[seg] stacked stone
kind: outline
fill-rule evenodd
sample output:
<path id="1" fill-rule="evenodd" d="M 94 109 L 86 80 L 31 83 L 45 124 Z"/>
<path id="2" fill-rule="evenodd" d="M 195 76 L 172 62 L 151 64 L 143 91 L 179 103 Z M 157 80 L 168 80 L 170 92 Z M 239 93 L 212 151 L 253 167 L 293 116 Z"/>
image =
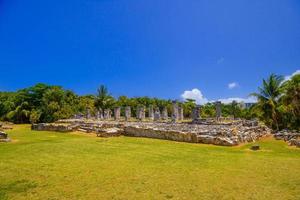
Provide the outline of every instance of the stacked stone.
<path id="1" fill-rule="evenodd" d="M 7 136 L 9 135 L 4 132 L 0 131 L 0 142 L 10 142 L 11 141 L 9 137 Z"/>
<path id="2" fill-rule="evenodd" d="M 111 119 L 111 110 L 109 109 L 105 109 L 104 112 L 104 119 L 106 120 Z"/>
<path id="3" fill-rule="evenodd" d="M 179 106 L 178 111 L 178 118 L 180 121 L 184 120 L 184 111 L 182 106 Z"/>
<path id="4" fill-rule="evenodd" d="M 177 122 L 179 118 L 178 109 L 178 105 L 176 101 L 173 101 L 172 104 L 172 122 Z"/>
<path id="5" fill-rule="evenodd" d="M 200 106 L 197 105 L 192 111 L 192 121 L 195 122 L 199 120 L 200 116 Z"/>
<path id="6" fill-rule="evenodd" d="M 216 109 L 216 117 L 218 121 L 221 117 L 221 103 L 222 102 L 218 101 L 215 103 Z"/>
<path id="7" fill-rule="evenodd" d="M 116 107 L 115 109 L 114 107 L 114 120 L 120 120 L 121 114 L 121 108 L 120 107 Z"/>
<path id="8" fill-rule="evenodd" d="M 159 108 L 156 108 L 155 110 L 154 117 L 154 121 L 159 121 L 161 118 L 161 114 Z"/>
<path id="9" fill-rule="evenodd" d="M 128 121 L 130 120 L 131 116 L 131 107 L 129 106 L 128 105 L 125 109 L 125 120 Z"/>
<path id="10" fill-rule="evenodd" d="M 90 109 L 87 109 L 86 114 L 86 119 L 90 119 L 91 118 L 91 114 Z"/>
<path id="11" fill-rule="evenodd" d="M 102 109 L 98 109 L 96 113 L 96 119 L 100 120 L 103 119 L 103 114 Z"/>
<path id="12" fill-rule="evenodd" d="M 168 120 L 168 112 L 167 107 L 164 107 L 162 113 L 162 119 L 164 120 Z"/>
<path id="13" fill-rule="evenodd" d="M 150 120 L 153 120 L 154 118 L 154 112 L 153 105 L 150 105 L 149 107 L 149 111 L 148 116 Z"/>
<path id="14" fill-rule="evenodd" d="M 137 119 L 141 121 L 143 121 L 145 118 L 145 107 L 143 106 L 139 106 L 137 109 Z"/>

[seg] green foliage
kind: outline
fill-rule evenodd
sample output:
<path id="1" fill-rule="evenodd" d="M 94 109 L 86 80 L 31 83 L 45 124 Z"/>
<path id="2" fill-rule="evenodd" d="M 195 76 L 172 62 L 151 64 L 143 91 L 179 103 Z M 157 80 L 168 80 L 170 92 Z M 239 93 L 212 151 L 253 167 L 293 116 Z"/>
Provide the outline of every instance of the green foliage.
<path id="1" fill-rule="evenodd" d="M 276 75 L 272 74 L 267 80 L 263 80 L 263 86 L 258 88 L 259 92 L 251 94 L 257 98 L 258 102 L 254 109 L 258 117 L 270 127 L 276 130 L 285 128 L 294 129 L 300 130 L 300 75 L 296 75 L 291 78 L 291 80 L 284 81 L 283 77 Z"/>
<path id="2" fill-rule="evenodd" d="M 42 122 L 50 122 L 54 121 L 58 119 L 67 118 L 71 117 L 78 109 L 78 97 L 72 91 L 65 90 L 58 86 L 50 86 L 43 84 L 35 84 L 37 85 L 28 88 L 22 89 L 14 93 L 0 92 L 0 120 L 7 120 L 16 123 L 33 123 L 41 121 Z"/>
<path id="3" fill-rule="evenodd" d="M 190 117 L 193 109 L 195 108 L 196 104 L 195 100 L 191 99 L 185 99 L 187 100 L 183 103 L 184 115 L 186 117 Z"/>
<path id="4" fill-rule="evenodd" d="M 41 113 L 39 111 L 33 110 L 32 110 L 30 114 L 30 119 L 29 120 L 31 124 L 33 124 L 37 123 L 40 119 Z"/>
<path id="5" fill-rule="evenodd" d="M 5 120 L 17 123 L 53 122 L 59 119 L 69 118 L 78 113 L 86 114 L 88 109 L 94 115 L 97 110 L 112 109 L 117 106 L 125 107 L 130 106 L 132 110 L 132 115 L 135 116 L 137 107 L 142 105 L 146 107 L 152 106 L 161 110 L 166 106 L 168 113 L 172 113 L 172 101 L 162 99 L 146 97 L 136 97 L 130 98 L 126 96 L 120 96 L 116 99 L 111 95 L 106 87 L 102 84 L 98 89 L 96 95 L 91 95 L 79 96 L 69 90 L 65 90 L 59 86 L 52 86 L 39 83 L 34 86 L 20 90 L 16 92 L 0 92 L 0 120 Z M 277 130 L 285 128 L 300 130 L 300 75 L 296 75 L 287 81 L 283 81 L 283 77 L 272 74 L 268 79 L 264 79 L 261 87 L 258 88 L 258 92 L 251 94 L 258 99 L 258 103 L 250 108 L 244 108 L 242 104 L 235 102 L 228 104 L 222 104 L 222 116 L 227 117 L 242 118 L 249 119 L 258 118 L 270 127 Z M 212 102 L 201 106 L 201 117 L 206 118 L 216 117 L 215 106 Z M 190 117 L 193 109 L 196 105 L 195 100 L 187 99 L 186 101 L 178 103 L 184 108 L 184 117 Z M 124 116 L 124 108 L 120 111 Z M 148 114 L 148 108 L 145 113 Z"/>
<path id="6" fill-rule="evenodd" d="M 103 85 L 101 85 L 97 90 L 97 95 L 95 97 L 95 102 L 94 104 L 97 109 L 102 110 L 110 108 L 114 105 L 114 98 L 108 93 L 108 89 Z"/>

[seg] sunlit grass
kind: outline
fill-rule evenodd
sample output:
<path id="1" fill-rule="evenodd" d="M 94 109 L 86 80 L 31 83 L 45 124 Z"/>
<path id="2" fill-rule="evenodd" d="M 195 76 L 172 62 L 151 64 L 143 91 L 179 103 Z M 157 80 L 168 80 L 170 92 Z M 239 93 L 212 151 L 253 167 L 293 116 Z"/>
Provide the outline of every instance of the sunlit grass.
<path id="1" fill-rule="evenodd" d="M 273 199 L 300 199 L 300 149 L 290 147 L 284 142 L 268 138 L 258 142 L 263 150 L 260 151 L 249 151 L 250 144 L 234 147 L 223 147 L 210 145 L 181 143 L 170 141 L 141 138 L 126 137 L 100 138 L 78 134 L 31 131 L 29 125 L 21 125 L 8 132 L 14 141 L 8 144 L 0 143 L 0 199 Z"/>

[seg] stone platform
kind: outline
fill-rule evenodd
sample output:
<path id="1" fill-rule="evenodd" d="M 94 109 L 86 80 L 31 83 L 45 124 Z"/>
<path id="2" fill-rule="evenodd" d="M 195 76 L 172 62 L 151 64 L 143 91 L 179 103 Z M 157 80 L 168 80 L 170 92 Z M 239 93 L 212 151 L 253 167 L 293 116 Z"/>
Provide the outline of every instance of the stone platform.
<path id="1" fill-rule="evenodd" d="M 214 125 L 202 124 L 176 123 L 148 122 L 130 122 L 90 120 L 77 120 L 71 119 L 69 120 L 61 120 L 56 123 L 46 124 L 45 123 L 32 125 L 32 130 L 41 130 L 67 132 L 78 131 L 89 133 L 97 134 L 97 136 L 104 137 L 118 136 L 122 135 L 136 137 L 142 137 L 162 139 L 177 141 L 181 142 L 200 143 L 228 146 L 234 146 L 242 143 L 255 141 L 271 132 L 266 126 L 250 123 L 246 123 L 242 122 L 238 123 L 222 124 L 212 124 Z"/>
<path id="2" fill-rule="evenodd" d="M 289 145 L 299 147 L 300 149 L 300 133 L 296 131 L 283 130 L 274 134 L 274 137 L 279 140 L 283 140 L 287 142 L 288 142 Z"/>
<path id="3" fill-rule="evenodd" d="M 0 142 L 10 142 L 11 141 L 9 137 L 8 138 L 8 134 L 4 133 L 6 132 L 0 131 Z"/>

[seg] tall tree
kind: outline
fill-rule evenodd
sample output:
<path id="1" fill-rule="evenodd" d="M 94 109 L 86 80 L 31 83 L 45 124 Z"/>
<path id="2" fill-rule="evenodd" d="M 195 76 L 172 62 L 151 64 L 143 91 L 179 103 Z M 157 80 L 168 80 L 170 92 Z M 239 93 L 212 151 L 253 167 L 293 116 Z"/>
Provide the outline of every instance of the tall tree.
<path id="1" fill-rule="evenodd" d="M 108 108 L 112 108 L 112 107 L 114 104 L 114 99 L 109 93 L 107 87 L 106 87 L 103 85 L 101 85 L 97 90 L 97 94 L 95 96 L 95 101 L 94 103 L 96 108 L 100 110 L 100 109 L 103 110 Z"/>
<path id="2" fill-rule="evenodd" d="M 281 101 L 282 105 L 280 107 L 282 112 L 284 112 L 283 117 L 284 115 L 284 126 L 291 129 L 300 129 L 300 74 L 294 76 L 289 80 L 285 82 L 284 82 L 282 86 L 284 95 L 281 97 Z"/>
<path id="3" fill-rule="evenodd" d="M 279 123 L 280 117 L 278 109 L 278 103 L 280 96 L 281 98 L 282 90 L 282 83 L 284 79 L 283 76 L 275 75 L 276 74 L 271 74 L 269 78 L 265 80 L 264 78 L 262 86 L 258 88 L 259 93 L 252 93 L 251 95 L 257 98 L 258 100 L 257 107 L 261 112 L 261 119 L 266 122 L 266 124 L 277 130 L 279 129 Z"/>

